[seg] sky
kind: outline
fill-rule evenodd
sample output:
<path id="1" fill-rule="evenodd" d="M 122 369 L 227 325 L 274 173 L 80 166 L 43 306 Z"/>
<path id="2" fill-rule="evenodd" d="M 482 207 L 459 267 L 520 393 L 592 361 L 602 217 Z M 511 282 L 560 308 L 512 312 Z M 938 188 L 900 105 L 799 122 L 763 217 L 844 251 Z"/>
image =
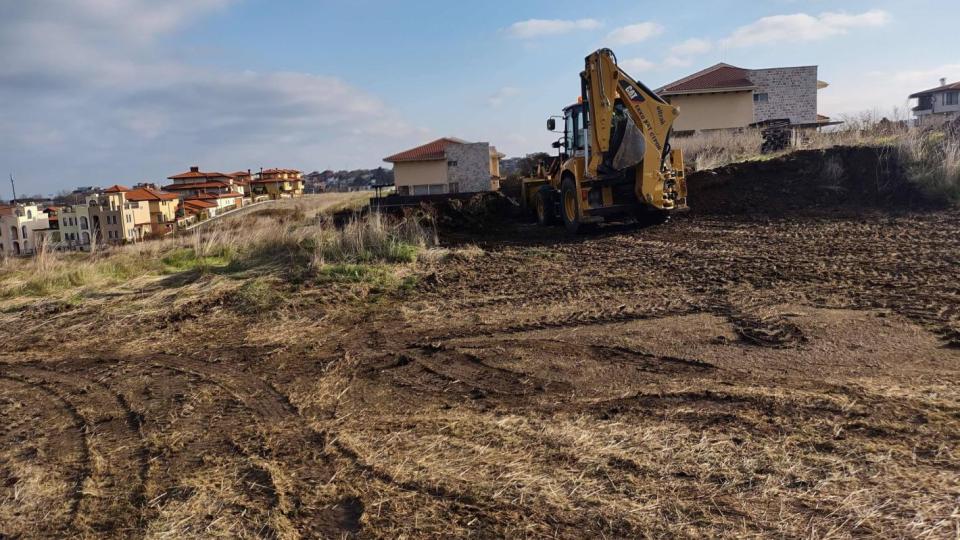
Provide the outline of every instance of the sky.
<path id="1" fill-rule="evenodd" d="M 545 130 L 546 119 L 577 99 L 584 56 L 601 47 L 611 47 L 627 72 L 653 89 L 722 61 L 746 68 L 819 65 L 819 78 L 831 84 L 819 93 L 820 113 L 835 117 L 870 111 L 905 114 L 908 94 L 936 86 L 940 77 L 960 82 L 960 2 L 937 0 L 689 0 L 683 3 L 612 0 L 525 0 L 473 2 L 413 0 L 0 0 L 0 174 L 13 173 L 19 194 L 49 194 L 79 186 L 158 182 L 193 165 L 219 172 L 276 167 L 318 170 L 384 167 L 383 157 L 443 136 L 489 142 L 511 157 L 548 149 L 554 136 Z M 12 196 L 6 182 L 0 182 L 0 199 Z"/>

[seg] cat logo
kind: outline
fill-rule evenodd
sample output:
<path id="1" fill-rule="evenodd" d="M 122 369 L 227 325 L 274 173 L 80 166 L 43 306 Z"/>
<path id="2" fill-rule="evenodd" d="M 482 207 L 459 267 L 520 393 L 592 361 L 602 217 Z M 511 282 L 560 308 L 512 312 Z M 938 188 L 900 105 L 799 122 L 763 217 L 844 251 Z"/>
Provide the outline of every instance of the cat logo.
<path id="1" fill-rule="evenodd" d="M 624 90 L 630 99 L 634 101 L 642 100 L 636 90 L 631 86 L 625 86 Z"/>

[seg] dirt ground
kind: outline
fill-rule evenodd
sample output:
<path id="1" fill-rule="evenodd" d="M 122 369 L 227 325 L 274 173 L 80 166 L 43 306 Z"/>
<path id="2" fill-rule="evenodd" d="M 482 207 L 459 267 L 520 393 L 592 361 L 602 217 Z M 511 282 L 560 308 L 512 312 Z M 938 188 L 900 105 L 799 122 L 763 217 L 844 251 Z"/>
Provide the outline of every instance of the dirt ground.
<path id="1" fill-rule="evenodd" d="M 219 276 L 129 286 L 76 305 L 42 301 L 7 308 L 0 316 L 0 538 L 385 537 L 635 538 L 639 537 L 958 538 L 960 524 L 960 212 L 950 211 L 910 215 L 868 214 L 855 217 L 754 218 L 687 216 L 657 228 L 612 227 L 581 239 L 524 226 L 496 237 L 460 239 L 476 245 L 418 265 L 415 289 L 377 294 L 359 286 L 301 285 L 278 306 L 256 313 L 235 309 L 230 297 L 239 282 Z"/>

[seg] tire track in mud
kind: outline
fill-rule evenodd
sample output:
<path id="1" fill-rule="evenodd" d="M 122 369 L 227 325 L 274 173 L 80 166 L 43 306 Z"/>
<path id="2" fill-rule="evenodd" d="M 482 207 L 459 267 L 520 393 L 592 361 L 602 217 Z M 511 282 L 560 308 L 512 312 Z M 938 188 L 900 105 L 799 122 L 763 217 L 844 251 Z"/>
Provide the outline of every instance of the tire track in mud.
<path id="1" fill-rule="evenodd" d="M 57 402 L 60 407 L 71 419 L 72 423 L 76 430 L 76 437 L 79 441 L 80 454 L 74 477 L 73 486 L 70 490 L 70 497 L 67 523 L 63 524 L 63 528 L 68 528 L 78 531 L 76 523 L 81 501 L 83 484 L 90 475 L 91 456 L 89 443 L 86 431 L 86 424 L 83 417 L 76 408 L 59 393 L 41 384 L 8 373 L 0 374 L 0 379 L 29 388 L 50 398 L 51 401 Z M 42 407 L 48 407 L 49 401 L 41 399 L 35 393 L 29 396 Z M 5 432 L 14 426 L 1 426 L 0 431 Z"/>
<path id="2" fill-rule="evenodd" d="M 254 483 L 272 492 L 272 506 L 294 524 L 297 530 L 306 536 L 329 536 L 357 530 L 359 517 L 355 511 L 355 505 L 330 501 L 321 507 L 312 507 L 304 499 L 309 497 L 332 479 L 334 473 L 332 464 L 323 454 L 327 444 L 327 433 L 314 431 L 287 397 L 270 384 L 253 375 L 236 371 L 221 363 L 212 363 L 185 357 L 155 356 L 147 360 L 151 366 L 190 376 L 219 388 L 255 415 L 259 425 L 262 443 L 269 448 L 269 459 L 279 463 L 296 482 L 297 492 L 289 493 L 281 491 L 268 469 L 258 466 L 249 469 L 248 473 L 260 480 Z M 253 464 L 264 457 L 257 455 L 256 449 L 244 448 L 235 442 L 235 449 L 250 457 Z"/>
<path id="3" fill-rule="evenodd" d="M 697 308 L 671 306 L 640 312 L 625 307 L 613 312 L 583 312 L 575 311 L 562 318 L 549 318 L 536 321 L 522 322 L 497 326 L 488 326 L 477 331 L 455 330 L 444 334 L 434 335 L 417 342 L 413 346 L 422 347 L 428 347 L 435 343 L 451 340 L 486 337 L 494 337 L 498 335 L 516 334 L 540 330 L 544 330 L 600 326 L 643 320 L 651 320 L 670 317 L 676 317 L 695 314 L 700 312 Z"/>
<path id="4" fill-rule="evenodd" d="M 18 365 L 12 368 L 12 372 L 35 386 L 60 397 L 81 421 L 87 449 L 87 473 L 78 493 L 79 497 L 73 522 L 75 530 L 98 535 L 124 533 L 142 529 L 145 500 L 145 481 L 148 469 L 147 453 L 136 416 L 124 399 L 101 384 L 74 373 L 66 374 L 35 366 Z"/>

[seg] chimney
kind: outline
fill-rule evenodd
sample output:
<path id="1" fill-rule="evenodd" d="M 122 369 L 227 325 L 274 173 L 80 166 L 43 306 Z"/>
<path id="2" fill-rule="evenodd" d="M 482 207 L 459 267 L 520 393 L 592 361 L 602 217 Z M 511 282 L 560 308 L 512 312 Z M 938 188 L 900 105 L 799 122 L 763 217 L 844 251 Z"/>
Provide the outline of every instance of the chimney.
<path id="1" fill-rule="evenodd" d="M 940 86 L 943 87 L 947 85 L 947 79 L 945 78 L 941 78 L 940 81 Z"/>
<path id="2" fill-rule="evenodd" d="M 197 166 L 191 166 L 190 168 L 190 172 L 196 173 L 199 172 L 199 167 Z"/>

